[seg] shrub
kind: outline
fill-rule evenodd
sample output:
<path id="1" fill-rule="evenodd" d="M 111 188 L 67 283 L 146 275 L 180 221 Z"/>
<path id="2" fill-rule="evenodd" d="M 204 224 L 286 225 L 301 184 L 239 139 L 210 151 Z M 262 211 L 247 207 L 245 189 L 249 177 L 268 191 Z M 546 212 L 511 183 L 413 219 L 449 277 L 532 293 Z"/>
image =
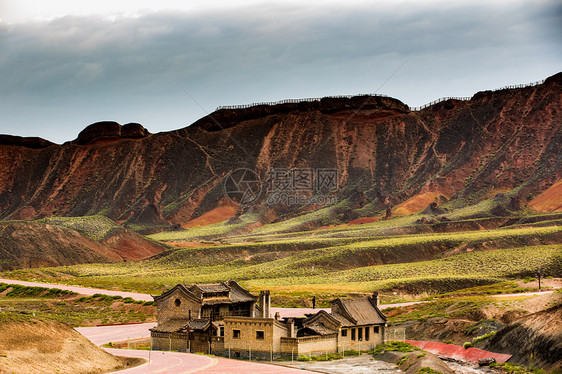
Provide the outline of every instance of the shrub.
<path id="1" fill-rule="evenodd" d="M 411 352 L 415 350 L 421 350 L 421 349 L 412 345 L 411 344 L 399 341 L 390 341 L 384 346 L 384 350 L 391 351 L 407 352 Z"/>
<path id="2" fill-rule="evenodd" d="M 409 355 L 405 355 L 395 364 L 398 366 L 400 366 L 405 363 L 406 360 L 408 359 Z"/>
<path id="3" fill-rule="evenodd" d="M 481 341 L 489 338 L 495 335 L 496 333 L 496 331 L 493 331 L 491 332 L 481 336 L 479 336 L 473 339 L 472 342 L 473 345 Z"/>
<path id="4" fill-rule="evenodd" d="M 297 361 L 309 361 L 312 359 L 308 356 L 303 354 L 299 354 L 297 358 Z"/>
<path id="5" fill-rule="evenodd" d="M 423 367 L 416 373 L 423 374 L 443 374 L 440 372 L 435 370 L 430 368 L 431 367 Z"/>
<path id="6" fill-rule="evenodd" d="M 472 342 L 465 342 L 463 345 L 464 348 L 467 349 L 473 347 L 473 346 Z"/>

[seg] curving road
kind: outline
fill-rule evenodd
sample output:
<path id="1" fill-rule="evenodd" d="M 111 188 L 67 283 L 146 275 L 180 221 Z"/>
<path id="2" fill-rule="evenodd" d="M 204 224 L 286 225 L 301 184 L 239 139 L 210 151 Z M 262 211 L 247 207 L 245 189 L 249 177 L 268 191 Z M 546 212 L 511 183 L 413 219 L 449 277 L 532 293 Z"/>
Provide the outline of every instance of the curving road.
<path id="1" fill-rule="evenodd" d="M 140 357 L 146 359 L 147 363 L 136 367 L 116 372 L 117 373 L 139 374 L 144 373 L 195 373 L 206 374 L 235 373 L 246 374 L 250 373 L 271 374 L 281 374 L 310 373 L 312 372 L 274 365 L 250 362 L 207 356 L 177 352 L 117 349 L 106 349 L 109 353 L 120 356 L 133 357 Z M 76 328 L 76 330 L 97 345 L 113 342 L 145 338 L 150 335 L 149 328 L 153 327 L 156 323 L 144 323 L 142 324 L 118 325 Z"/>
<path id="2" fill-rule="evenodd" d="M 153 301 L 152 295 L 146 294 L 122 291 L 117 291 L 93 288 L 76 286 L 72 286 L 60 284 L 55 284 L 36 282 L 24 281 L 0 278 L 0 283 L 12 284 L 16 284 L 26 286 L 34 287 L 55 288 L 63 290 L 72 291 L 81 294 L 90 296 L 96 294 L 103 294 L 111 296 L 122 296 L 123 298 L 130 297 L 136 300 L 149 301 Z"/>
<path id="3" fill-rule="evenodd" d="M 278 374 L 313 373 L 308 371 L 268 364 L 264 364 L 185 353 L 118 349 L 105 349 L 115 355 L 133 357 L 141 357 L 146 359 L 147 363 L 134 368 L 123 370 L 115 373 L 139 374 L 144 373 L 163 373 L 186 374 L 190 373 L 209 374 L 237 373 L 244 374 L 252 373 L 261 374 Z M 110 342 L 116 342 L 150 337 L 149 328 L 153 327 L 155 323 L 138 324 L 118 325 L 75 328 L 79 332 L 95 344 L 100 345 Z M 13 284 L 28 286 L 63 289 L 86 295 L 92 295 L 96 293 L 126 297 L 130 297 L 137 300 L 149 301 L 153 300 L 151 295 L 138 293 L 53 284 L 5 279 L 0 278 L 0 283 Z M 272 314 L 278 312 L 282 316 L 294 317 L 317 312 L 321 308 L 271 308 Z M 549 293 L 553 291 L 544 291 L 527 293 L 492 295 L 496 297 L 529 296 Z M 411 305 L 425 302 L 426 301 L 379 305 L 381 309 Z M 327 311 L 330 309 L 322 308 Z"/>
<path id="4" fill-rule="evenodd" d="M 153 301 L 153 297 L 148 294 L 120 291 L 93 288 L 77 286 L 72 286 L 60 284 L 54 284 L 16 280 L 0 278 L 0 283 L 15 284 L 33 287 L 55 288 L 70 291 L 89 296 L 96 294 L 103 294 L 111 296 L 115 296 L 130 297 L 136 300 L 147 301 Z M 281 317 L 300 317 L 310 313 L 315 313 L 321 310 L 324 310 L 330 313 L 330 308 L 290 308 L 272 307 L 271 312 L 274 316 L 276 312 L 279 312 Z M 414 302 L 410 302 L 391 304 L 382 304 L 378 307 L 382 309 L 412 305 L 427 302 L 425 301 L 418 301 Z M 525 295 L 523 294 L 513 294 L 516 295 Z M 508 295 L 500 295 L 503 296 L 510 296 Z"/>

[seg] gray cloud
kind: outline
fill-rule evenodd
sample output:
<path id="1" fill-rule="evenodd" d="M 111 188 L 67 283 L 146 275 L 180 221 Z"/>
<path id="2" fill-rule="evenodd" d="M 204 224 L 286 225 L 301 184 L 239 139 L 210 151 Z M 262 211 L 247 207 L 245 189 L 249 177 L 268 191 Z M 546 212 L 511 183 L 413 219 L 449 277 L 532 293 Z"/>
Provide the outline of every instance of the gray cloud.
<path id="1" fill-rule="evenodd" d="M 42 23 L 0 24 L 0 133 L 42 136 L 59 142 L 71 139 L 87 124 L 99 120 L 114 119 L 121 122 L 139 121 L 153 132 L 183 127 L 205 114 L 198 103 L 208 111 L 222 105 L 303 97 L 374 92 L 409 56 L 408 64 L 380 90 L 411 105 L 419 105 L 439 97 L 471 95 L 478 90 L 541 79 L 560 70 L 562 59 L 560 34 L 562 22 L 561 6 L 555 1 L 482 3 L 437 1 L 428 6 L 423 3 L 400 2 L 350 7 L 332 5 L 322 9 L 308 6 L 258 6 L 225 11 L 189 12 L 154 12 L 138 18 L 103 19 L 99 17 L 65 17 Z M 168 72 L 199 102 L 193 102 L 173 80 Z"/>

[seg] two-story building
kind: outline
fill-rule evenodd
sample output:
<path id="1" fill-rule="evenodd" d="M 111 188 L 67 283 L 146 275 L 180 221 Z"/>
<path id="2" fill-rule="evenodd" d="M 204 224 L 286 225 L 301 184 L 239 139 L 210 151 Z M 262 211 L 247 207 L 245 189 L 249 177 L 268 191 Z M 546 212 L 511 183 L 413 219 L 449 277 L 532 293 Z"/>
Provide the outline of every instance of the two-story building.
<path id="1" fill-rule="evenodd" d="M 158 324 L 151 331 L 152 348 L 160 350 L 173 350 L 210 353 L 231 357 L 269 359 L 295 357 L 299 354 L 318 354 L 356 350 L 368 350 L 384 342 L 386 318 L 378 307 L 378 296 L 376 292 L 370 297 L 354 299 L 336 299 L 331 302 L 331 312 L 323 310 L 295 318 L 284 317 L 278 314 L 271 316 L 270 297 L 269 291 L 262 291 L 259 296 L 255 296 L 234 281 L 221 283 L 194 285 L 188 286 L 180 284 L 158 296 L 153 297 L 157 306 Z"/>

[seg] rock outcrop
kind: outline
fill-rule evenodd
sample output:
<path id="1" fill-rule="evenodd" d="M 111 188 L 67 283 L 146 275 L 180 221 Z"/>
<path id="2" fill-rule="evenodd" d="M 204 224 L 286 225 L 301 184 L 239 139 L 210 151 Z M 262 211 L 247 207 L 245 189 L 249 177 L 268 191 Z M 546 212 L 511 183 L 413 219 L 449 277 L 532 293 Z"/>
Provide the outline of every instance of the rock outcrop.
<path id="1" fill-rule="evenodd" d="M 119 123 L 111 121 L 102 121 L 90 125 L 80 132 L 77 138 L 73 143 L 81 145 L 91 144 L 100 140 L 116 140 L 120 139 L 133 138 L 135 139 L 147 137 L 149 133 L 143 126 L 137 123 L 131 123 L 121 126 Z"/>

